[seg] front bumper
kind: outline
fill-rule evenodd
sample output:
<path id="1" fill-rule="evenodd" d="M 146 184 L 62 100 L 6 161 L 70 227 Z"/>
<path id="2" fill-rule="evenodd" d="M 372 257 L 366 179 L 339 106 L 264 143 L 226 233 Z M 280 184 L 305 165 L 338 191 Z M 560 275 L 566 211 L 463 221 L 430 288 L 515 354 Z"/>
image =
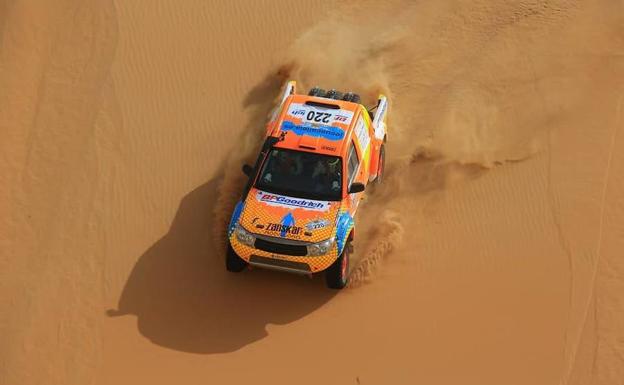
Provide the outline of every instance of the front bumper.
<path id="1" fill-rule="evenodd" d="M 266 268 L 301 274 L 309 274 L 323 271 L 333 264 L 338 257 L 336 246 L 332 247 L 328 253 L 318 256 L 311 256 L 305 255 L 297 256 L 284 254 L 277 252 L 272 252 L 263 250 L 243 244 L 236 237 L 233 232 L 229 240 L 236 254 L 251 265 Z M 277 238 L 262 236 L 257 238 L 276 243 L 284 242 L 284 240 Z M 289 245 L 293 245 L 294 241 L 287 241 Z"/>
<path id="2" fill-rule="evenodd" d="M 251 265 L 269 269 L 278 270 L 298 274 L 311 274 L 311 269 L 309 264 L 301 262 L 291 261 L 269 257 L 265 257 L 256 255 L 251 255 L 249 262 Z"/>

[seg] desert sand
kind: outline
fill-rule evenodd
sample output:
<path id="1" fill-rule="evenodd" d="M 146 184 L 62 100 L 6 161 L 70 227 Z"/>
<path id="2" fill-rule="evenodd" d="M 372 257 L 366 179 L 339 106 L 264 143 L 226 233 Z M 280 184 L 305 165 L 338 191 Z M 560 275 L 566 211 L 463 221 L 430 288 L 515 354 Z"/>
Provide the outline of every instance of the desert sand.
<path id="1" fill-rule="evenodd" d="M 624 384 L 624 3 L 619 0 L 565 0 L 305 1 L 215 1 L 5 0 L 0 5 L 0 385 L 61 384 L 377 384 L 573 385 Z M 359 212 L 351 286 L 340 292 L 326 290 L 320 276 L 313 279 L 254 269 L 238 275 L 226 273 L 223 264 L 223 230 L 243 179 L 239 166 L 255 156 L 267 115 L 286 79 L 296 79 L 302 91 L 314 85 L 360 92 L 369 105 L 380 91 L 390 95 L 388 165 L 385 184 L 370 192 Z"/>

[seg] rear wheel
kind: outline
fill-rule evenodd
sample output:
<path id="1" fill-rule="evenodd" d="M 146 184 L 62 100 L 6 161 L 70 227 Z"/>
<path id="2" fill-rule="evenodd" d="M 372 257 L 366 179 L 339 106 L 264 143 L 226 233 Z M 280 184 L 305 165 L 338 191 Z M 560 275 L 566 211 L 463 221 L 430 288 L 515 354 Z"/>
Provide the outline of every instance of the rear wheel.
<path id="1" fill-rule="evenodd" d="M 334 263 L 327 269 L 325 273 L 326 283 L 327 287 L 333 289 L 343 289 L 347 285 L 348 281 L 349 259 L 350 254 L 351 250 L 351 245 L 349 242 L 344 248 L 342 253 Z"/>
<path id="2" fill-rule="evenodd" d="M 382 143 L 380 150 L 378 165 L 377 176 L 375 180 L 376 183 L 378 184 L 382 183 L 385 166 L 385 147 Z"/>
<path id="3" fill-rule="evenodd" d="M 231 246 L 228 241 L 228 246 L 226 256 L 226 267 L 227 271 L 232 272 L 241 272 L 247 267 L 248 263 L 238 256 Z"/>

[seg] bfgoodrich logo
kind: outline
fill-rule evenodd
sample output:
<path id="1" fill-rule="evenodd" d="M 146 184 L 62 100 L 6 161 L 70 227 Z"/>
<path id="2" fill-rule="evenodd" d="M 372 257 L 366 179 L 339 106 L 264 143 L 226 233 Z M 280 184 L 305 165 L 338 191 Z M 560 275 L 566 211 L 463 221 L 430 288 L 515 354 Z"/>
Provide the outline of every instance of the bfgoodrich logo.
<path id="1" fill-rule="evenodd" d="M 294 198 L 273 194 L 257 191 L 257 200 L 266 204 L 273 206 L 287 207 L 294 208 L 292 207 L 316 211 L 326 211 L 329 207 L 329 202 L 311 200 Z"/>

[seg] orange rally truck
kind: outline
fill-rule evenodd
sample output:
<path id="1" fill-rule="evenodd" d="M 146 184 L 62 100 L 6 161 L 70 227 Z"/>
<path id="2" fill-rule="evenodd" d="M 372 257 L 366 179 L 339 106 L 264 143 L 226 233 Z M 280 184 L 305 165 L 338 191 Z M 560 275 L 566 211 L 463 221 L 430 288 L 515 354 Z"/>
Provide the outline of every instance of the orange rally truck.
<path id="1" fill-rule="evenodd" d="M 243 171 L 249 178 L 241 198 L 235 206 L 227 231 L 229 241 L 226 256 L 226 269 L 231 272 L 241 272 L 249 265 L 308 275 L 324 271 L 328 288 L 343 289 L 348 284 L 349 258 L 355 233 L 355 213 L 368 183 L 381 181 L 384 169 L 385 157 L 387 97 L 380 95 L 376 105 L 370 110 L 360 103 L 360 96 L 351 92 L 343 94 L 333 89 L 328 91 L 315 87 L 307 94 L 296 94 L 296 81 L 289 81 L 285 86 L 278 105 L 268 122 L 265 141 L 254 165 L 243 165 Z"/>

